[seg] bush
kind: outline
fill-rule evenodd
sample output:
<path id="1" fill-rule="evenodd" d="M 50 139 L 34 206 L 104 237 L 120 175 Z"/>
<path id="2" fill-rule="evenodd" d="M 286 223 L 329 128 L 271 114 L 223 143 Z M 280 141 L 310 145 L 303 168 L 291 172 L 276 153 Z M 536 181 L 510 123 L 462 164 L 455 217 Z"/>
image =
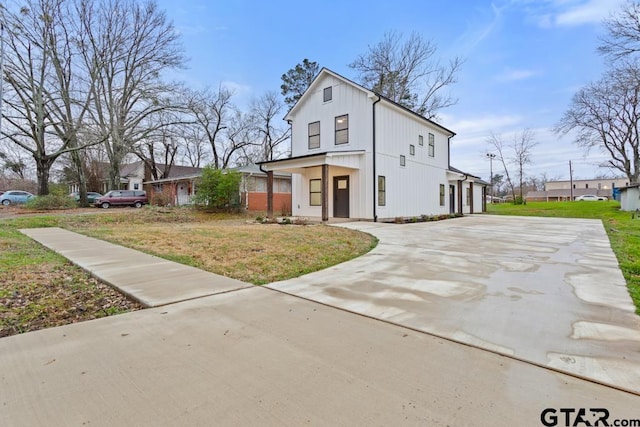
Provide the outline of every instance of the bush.
<path id="1" fill-rule="evenodd" d="M 236 171 L 224 171 L 207 166 L 203 169 L 201 178 L 197 186 L 197 192 L 195 198 L 196 205 L 204 206 L 208 208 L 232 210 L 239 207 L 240 203 L 239 192 L 239 186 L 241 179 L 241 174 Z"/>
<path id="2" fill-rule="evenodd" d="M 153 192 L 151 199 L 151 204 L 156 206 L 160 206 L 160 207 L 173 205 L 173 197 L 169 189 L 163 189 L 163 192 Z"/>
<path id="3" fill-rule="evenodd" d="M 25 205 L 27 208 L 39 210 L 45 210 L 68 209 L 76 208 L 77 204 L 74 199 L 66 195 L 52 194 L 36 197 L 28 201 Z"/>

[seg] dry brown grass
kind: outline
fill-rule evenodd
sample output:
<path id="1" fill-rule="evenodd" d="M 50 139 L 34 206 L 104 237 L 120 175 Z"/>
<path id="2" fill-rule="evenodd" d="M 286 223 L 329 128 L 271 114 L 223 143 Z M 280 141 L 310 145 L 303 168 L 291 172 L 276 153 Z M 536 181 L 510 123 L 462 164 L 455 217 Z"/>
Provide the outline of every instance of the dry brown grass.
<path id="1" fill-rule="evenodd" d="M 369 251 L 376 243 L 376 239 L 370 235 L 346 229 L 316 225 L 247 224 L 250 218 L 221 214 L 212 214 L 184 209 L 168 209 L 147 207 L 143 209 L 79 210 L 80 214 L 60 212 L 44 215 L 8 215 L 0 223 L 0 337 L 66 324 L 78 322 L 139 309 L 140 305 L 106 285 L 97 281 L 62 257 L 45 248 L 18 231 L 22 228 L 57 226 L 84 233 L 213 272 L 256 284 L 262 284 L 297 276 L 342 262 Z"/>
<path id="2" fill-rule="evenodd" d="M 367 252 L 377 244 L 374 237 L 357 231 L 320 225 L 308 225 L 248 224 L 236 221 L 205 221 L 207 222 L 182 223 L 169 226 L 165 224 L 132 224 L 127 227 L 93 227 L 80 229 L 86 234 L 219 274 L 255 284 L 262 284 L 294 277 L 331 266 Z"/>

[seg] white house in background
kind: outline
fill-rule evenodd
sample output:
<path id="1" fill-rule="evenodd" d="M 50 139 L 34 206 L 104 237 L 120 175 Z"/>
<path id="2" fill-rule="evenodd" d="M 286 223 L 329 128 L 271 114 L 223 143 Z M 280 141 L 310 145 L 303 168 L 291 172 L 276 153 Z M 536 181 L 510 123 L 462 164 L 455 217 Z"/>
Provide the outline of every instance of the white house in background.
<path id="1" fill-rule="evenodd" d="M 347 218 L 369 220 L 391 220 L 398 217 L 481 212 L 486 208 L 485 199 L 487 183 L 476 177 L 451 167 L 449 145 L 454 132 L 327 69 L 323 68 L 285 118 L 292 126 L 291 158 L 261 163 L 262 168 L 271 174 L 275 171 L 292 173 L 292 212 L 293 216 L 316 217 L 326 221 L 332 218 Z"/>

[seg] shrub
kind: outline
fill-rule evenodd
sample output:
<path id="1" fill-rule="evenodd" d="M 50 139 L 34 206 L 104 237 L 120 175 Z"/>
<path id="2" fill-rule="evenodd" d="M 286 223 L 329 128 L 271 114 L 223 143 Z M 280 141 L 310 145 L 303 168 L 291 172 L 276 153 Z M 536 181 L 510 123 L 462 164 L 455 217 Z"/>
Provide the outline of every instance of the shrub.
<path id="1" fill-rule="evenodd" d="M 195 198 L 196 205 L 204 206 L 208 208 L 232 210 L 239 207 L 240 203 L 239 192 L 239 186 L 241 179 L 241 174 L 236 171 L 224 171 L 207 166 L 203 169 L 201 178 L 196 188 L 198 189 Z"/>
<path id="2" fill-rule="evenodd" d="M 36 197 L 28 201 L 25 205 L 27 208 L 39 210 L 44 210 L 67 209 L 78 207 L 76 201 L 72 198 L 66 195 L 52 194 Z"/>
<path id="3" fill-rule="evenodd" d="M 173 205 L 173 198 L 170 189 L 163 189 L 163 192 L 154 192 L 151 197 L 151 204 L 157 206 L 168 206 Z"/>

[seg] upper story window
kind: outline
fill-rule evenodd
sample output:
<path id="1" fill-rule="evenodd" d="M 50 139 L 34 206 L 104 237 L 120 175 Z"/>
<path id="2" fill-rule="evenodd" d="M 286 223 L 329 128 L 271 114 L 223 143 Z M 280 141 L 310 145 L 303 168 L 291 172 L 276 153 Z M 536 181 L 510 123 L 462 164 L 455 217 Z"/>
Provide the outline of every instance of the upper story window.
<path id="1" fill-rule="evenodd" d="M 430 157 L 434 157 L 435 155 L 435 137 L 433 134 L 429 133 L 428 136 L 429 137 L 428 142 L 428 154 Z"/>
<path id="2" fill-rule="evenodd" d="M 343 115 L 335 117 L 335 145 L 346 144 L 348 143 L 348 115 Z"/>
<path id="3" fill-rule="evenodd" d="M 327 102 L 332 100 L 332 87 L 330 86 L 323 89 L 323 102 Z"/>
<path id="4" fill-rule="evenodd" d="M 424 144 L 424 140 L 422 135 L 419 135 L 418 140 L 418 142 L 419 146 L 423 146 Z"/>
<path id="5" fill-rule="evenodd" d="M 404 166 L 403 167 L 406 165 L 406 159 L 404 155 L 400 155 L 400 166 Z"/>
<path id="6" fill-rule="evenodd" d="M 415 146 L 412 144 L 410 144 L 409 149 L 410 155 L 415 155 Z"/>
<path id="7" fill-rule="evenodd" d="M 320 122 L 313 122 L 308 124 L 308 149 L 315 149 L 320 147 Z"/>

